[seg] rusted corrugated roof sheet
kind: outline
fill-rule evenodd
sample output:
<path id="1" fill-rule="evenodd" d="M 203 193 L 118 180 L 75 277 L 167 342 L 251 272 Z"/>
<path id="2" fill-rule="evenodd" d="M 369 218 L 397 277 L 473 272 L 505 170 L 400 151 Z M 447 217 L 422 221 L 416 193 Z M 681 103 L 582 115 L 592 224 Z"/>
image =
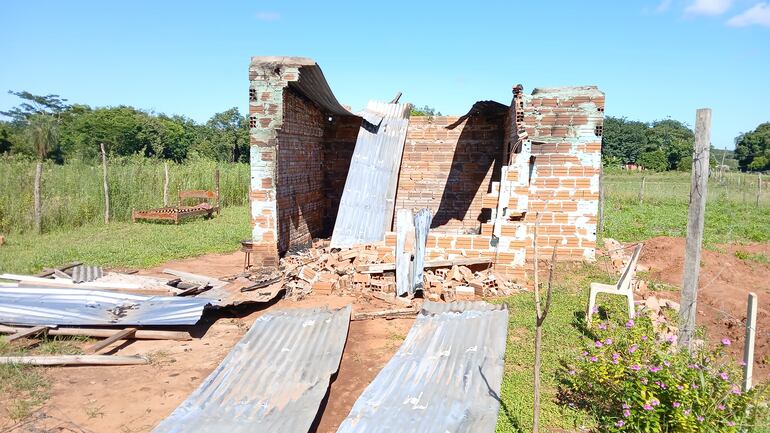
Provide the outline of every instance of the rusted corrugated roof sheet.
<path id="1" fill-rule="evenodd" d="M 393 104 L 377 101 L 370 101 L 363 116 L 365 120 L 360 128 L 339 208 L 331 240 L 331 246 L 336 248 L 349 247 L 357 244 L 377 242 L 383 240 L 385 232 L 390 229 L 393 216 L 398 175 L 409 121 L 410 104 Z"/>
<path id="2" fill-rule="evenodd" d="M 194 325 L 200 318 L 205 307 L 211 300 L 183 297 L 148 296 L 93 290 L 41 287 L 0 287 L 0 323 L 22 325 Z"/>
<path id="3" fill-rule="evenodd" d="M 419 433 L 481 433 L 494 432 L 499 408 L 499 394 L 504 368 L 504 358 L 508 321 L 508 311 L 504 305 L 494 305 L 483 302 L 434 303 L 427 301 L 399 350 L 361 395 L 340 427 L 338 433 L 414 432 Z"/>
<path id="4" fill-rule="evenodd" d="M 279 433 L 308 433 L 329 386 L 330 378 L 338 369 L 347 334 L 351 309 L 350 305 L 338 310 L 316 309 L 296 309 L 267 313 L 257 319 L 246 334 L 208 378 L 167 418 L 154 429 L 152 433 Z"/>
<path id="5" fill-rule="evenodd" d="M 299 76 L 297 81 L 290 81 L 288 85 L 301 93 L 317 104 L 325 113 L 344 116 L 355 116 L 351 112 L 340 104 L 334 95 L 320 67 L 314 60 L 305 57 L 285 56 L 253 56 L 251 60 L 250 69 L 260 69 L 272 71 L 285 66 L 298 68 Z"/>

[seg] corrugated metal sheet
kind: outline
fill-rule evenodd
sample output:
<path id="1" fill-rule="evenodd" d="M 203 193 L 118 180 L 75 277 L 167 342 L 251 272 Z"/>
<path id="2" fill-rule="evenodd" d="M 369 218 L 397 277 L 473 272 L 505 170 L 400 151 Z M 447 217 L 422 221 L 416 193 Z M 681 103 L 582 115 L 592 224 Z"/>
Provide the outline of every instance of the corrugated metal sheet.
<path id="1" fill-rule="evenodd" d="M 378 124 L 374 125 L 369 122 L 363 122 L 359 132 L 339 208 L 331 240 L 331 246 L 336 248 L 349 247 L 357 244 L 381 241 L 392 222 L 398 176 L 409 119 L 410 104 L 393 104 L 377 101 L 370 101 L 363 116 L 366 119 L 383 118 Z"/>
<path id="2" fill-rule="evenodd" d="M 74 283 L 90 282 L 102 277 L 104 273 L 102 268 L 98 266 L 79 265 L 72 268 L 72 279 Z"/>
<path id="3" fill-rule="evenodd" d="M 508 312 L 505 306 L 480 302 L 438 303 L 426 302 L 400 349 L 365 390 L 339 428 L 338 433 L 418 432 L 423 433 L 482 433 L 494 431 L 499 407 L 498 397 L 502 380 L 508 320 Z"/>
<path id="4" fill-rule="evenodd" d="M 196 323 L 202 315 L 204 307 L 209 304 L 210 300 L 184 297 L 146 296 L 104 291 L 77 289 L 36 287 L 32 288 L 14 287 L 0 287 L 0 323 L 22 325 L 191 325 Z"/>
<path id="5" fill-rule="evenodd" d="M 330 377 L 338 369 L 347 334 L 351 309 L 349 305 L 339 310 L 315 309 L 296 309 L 267 313 L 257 319 L 247 333 L 208 378 L 169 416 L 154 429 L 152 433 L 242 433 L 308 433 L 329 386 Z"/>

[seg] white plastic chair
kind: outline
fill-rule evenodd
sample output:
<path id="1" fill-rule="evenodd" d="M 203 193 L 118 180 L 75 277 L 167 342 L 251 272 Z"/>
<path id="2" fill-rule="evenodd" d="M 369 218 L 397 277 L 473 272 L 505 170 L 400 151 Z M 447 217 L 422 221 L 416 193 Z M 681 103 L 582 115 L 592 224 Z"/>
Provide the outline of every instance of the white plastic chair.
<path id="1" fill-rule="evenodd" d="M 629 318 L 633 318 L 635 314 L 635 309 L 634 305 L 633 292 L 631 285 L 632 280 L 635 274 L 637 264 L 643 244 L 639 243 L 636 247 L 627 265 L 624 269 L 617 284 L 612 285 L 593 282 L 590 286 L 588 308 L 586 317 L 588 325 L 590 325 L 593 312 L 596 302 L 596 297 L 598 293 L 605 293 L 624 296 L 627 296 Z"/>

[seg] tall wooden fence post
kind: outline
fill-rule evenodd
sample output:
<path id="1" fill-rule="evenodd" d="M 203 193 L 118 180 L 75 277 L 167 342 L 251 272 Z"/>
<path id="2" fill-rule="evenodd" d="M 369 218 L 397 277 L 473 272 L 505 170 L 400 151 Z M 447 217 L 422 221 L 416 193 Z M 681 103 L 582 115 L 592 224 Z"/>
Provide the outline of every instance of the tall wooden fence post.
<path id="1" fill-rule="evenodd" d="M 43 165 L 40 161 L 36 165 L 34 181 L 33 199 L 34 213 L 34 228 L 36 233 L 40 234 L 42 230 L 42 223 L 41 188 Z"/>
<path id="2" fill-rule="evenodd" d="M 169 177 L 169 169 L 168 162 L 164 162 L 164 173 L 163 196 L 163 206 L 166 207 L 168 206 L 168 199 Z"/>
<path id="3" fill-rule="evenodd" d="M 100 143 L 103 167 L 103 185 L 105 201 L 105 209 L 104 218 L 105 224 L 108 224 L 110 219 L 110 208 L 109 189 L 108 182 L 107 159 L 106 152 L 105 148 L 104 143 Z"/>
<path id="4" fill-rule="evenodd" d="M 707 197 L 707 191 L 709 167 L 710 134 L 711 118 L 711 109 L 704 108 L 696 110 L 695 145 L 692 164 L 690 197 L 689 202 L 686 243 L 683 286 L 679 316 L 680 327 L 678 343 L 691 349 L 696 322 L 696 306 L 703 234 L 705 208 Z"/>
<path id="5" fill-rule="evenodd" d="M 640 188 L 638 196 L 639 204 L 642 204 L 643 202 L 645 185 L 646 181 L 646 176 L 643 176 L 641 180 Z"/>
<path id="6" fill-rule="evenodd" d="M 760 198 L 762 191 L 762 174 L 760 173 L 758 174 L 757 189 L 756 206 L 758 207 L 760 204 Z"/>
<path id="7" fill-rule="evenodd" d="M 215 170 L 215 190 L 217 198 L 217 202 L 216 204 L 218 209 L 217 211 L 217 215 L 219 215 L 219 210 L 221 207 L 222 199 L 220 193 L 220 170 L 218 166 L 217 166 Z"/>
<path id="8" fill-rule="evenodd" d="M 754 351 L 756 334 L 757 318 L 757 295 L 752 292 L 748 295 L 747 318 L 744 351 L 744 370 L 743 391 L 745 392 L 752 388 L 752 381 L 754 358 Z"/>

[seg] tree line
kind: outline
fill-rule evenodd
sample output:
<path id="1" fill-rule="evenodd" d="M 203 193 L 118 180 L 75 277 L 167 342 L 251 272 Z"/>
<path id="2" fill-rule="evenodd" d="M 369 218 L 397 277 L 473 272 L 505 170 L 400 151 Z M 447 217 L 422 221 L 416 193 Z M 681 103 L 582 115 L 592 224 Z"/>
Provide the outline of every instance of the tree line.
<path id="1" fill-rule="evenodd" d="M 604 121 L 602 141 L 603 162 L 606 166 L 633 164 L 654 171 L 678 170 L 687 171 L 691 169 L 694 133 L 686 124 L 672 119 L 649 122 L 634 121 L 624 118 L 608 116 Z M 735 151 L 716 149 L 711 149 L 711 165 L 723 164 L 732 169 L 739 169 L 743 171 L 759 171 L 770 170 L 770 123 L 763 123 L 753 131 L 741 134 L 735 139 Z"/>
<path id="2" fill-rule="evenodd" d="M 214 114 L 206 123 L 198 123 L 184 116 L 148 112 L 130 106 L 102 107 L 93 107 L 83 104 L 69 104 L 57 94 L 35 95 L 25 91 L 8 91 L 21 99 L 21 103 L 7 111 L 0 111 L 8 120 L 0 120 L 0 154 L 5 153 L 24 155 L 60 163 L 73 159 L 88 161 L 97 157 L 100 151 L 100 144 L 104 143 L 110 154 L 124 156 L 137 155 L 166 159 L 181 162 L 191 157 L 203 157 L 221 161 L 246 162 L 249 155 L 248 120 L 236 107 Z"/>

